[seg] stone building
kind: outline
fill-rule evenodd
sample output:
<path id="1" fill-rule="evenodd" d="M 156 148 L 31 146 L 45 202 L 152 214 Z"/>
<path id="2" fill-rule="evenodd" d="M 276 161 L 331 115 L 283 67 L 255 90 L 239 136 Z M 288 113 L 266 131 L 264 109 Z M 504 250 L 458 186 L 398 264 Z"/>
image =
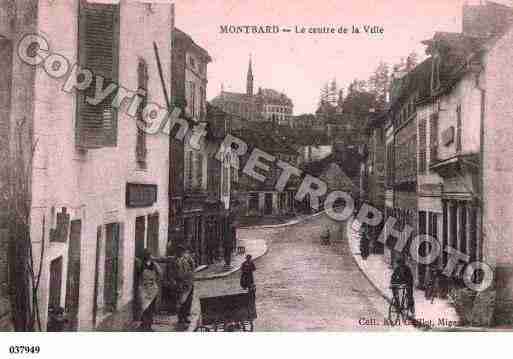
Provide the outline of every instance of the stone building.
<path id="1" fill-rule="evenodd" d="M 417 100 L 429 92 L 431 69 L 431 60 L 427 59 L 402 77 L 395 80 L 391 88 L 391 100 L 387 115 L 389 119 L 385 121 L 386 171 L 385 185 L 386 189 L 385 196 L 386 218 L 394 217 L 396 221 L 393 229 L 401 231 L 402 240 L 408 242 L 417 232 L 418 219 L 417 206 L 417 123 L 418 119 Z M 391 265 L 397 253 L 389 249 L 394 247 L 398 239 L 388 236 L 392 228 L 385 228 L 387 239 L 385 253 Z M 424 277 L 424 270 L 412 258 L 407 255 L 409 264 L 412 268 L 416 283 L 420 285 L 418 277 Z"/>
<path id="2" fill-rule="evenodd" d="M 365 131 L 368 141 L 361 146 L 362 165 L 360 179 L 360 199 L 368 203 L 385 214 L 385 137 L 384 122 L 386 119 L 386 112 L 374 113 L 369 117 Z M 369 233 L 370 237 L 376 240 L 381 232 L 382 226 L 370 227 L 371 233 Z M 383 249 L 381 245 L 377 244 L 374 252 L 382 253 Z"/>
<path id="3" fill-rule="evenodd" d="M 170 235 L 171 243 L 176 244 L 183 239 L 195 256 L 198 265 L 210 264 L 212 260 L 210 252 L 214 251 L 215 260 L 220 257 L 222 240 L 227 234 L 230 226 L 231 160 L 231 150 L 221 148 L 227 129 L 228 116 L 222 111 L 207 104 L 205 90 L 208 82 L 207 67 L 212 60 L 207 51 L 196 43 L 189 35 L 176 28 L 173 34 L 172 94 L 173 104 L 182 109 L 191 128 L 203 125 L 206 132 L 202 142 L 195 145 L 189 142 L 190 137 L 186 137 L 184 142 L 171 140 L 171 154 L 173 165 L 170 169 L 170 182 L 174 188 L 170 191 L 172 215 L 170 219 L 175 229 Z M 223 155 L 220 161 L 215 156 L 218 149 Z"/>
<path id="4" fill-rule="evenodd" d="M 284 94 L 272 89 L 262 89 L 261 87 L 255 95 L 254 90 L 254 79 L 251 59 L 250 58 L 247 75 L 246 93 L 238 93 L 225 91 L 221 88 L 221 93 L 212 100 L 211 103 L 228 113 L 250 121 L 268 121 L 280 125 L 292 126 L 293 116 L 293 101 Z"/>
<path id="5" fill-rule="evenodd" d="M 481 214 L 479 178 L 479 156 L 480 148 L 479 127 L 482 104 L 481 92 L 476 85 L 476 72 L 480 68 L 473 62 L 481 48 L 483 40 L 457 33 L 436 33 L 432 40 L 423 42 L 428 45 L 427 53 L 431 55 L 432 62 L 430 94 L 419 100 L 419 115 L 418 128 L 419 148 L 418 152 L 419 232 L 429 234 L 439 239 L 443 248 L 448 246 L 470 256 L 471 262 L 481 258 Z M 444 252 L 439 261 L 433 264 L 438 267 L 444 267 L 447 263 L 447 256 Z M 457 280 L 462 280 L 463 262 L 452 276 Z"/>
<path id="6" fill-rule="evenodd" d="M 475 87 L 480 90 L 483 107 L 480 114 L 480 136 L 482 141 L 481 162 L 480 170 L 482 174 L 480 185 L 483 189 L 482 194 L 483 214 L 481 232 L 483 240 L 482 260 L 493 268 L 496 293 L 495 324 L 502 325 L 511 325 L 513 321 L 513 199 L 513 147 L 511 143 L 513 132 L 511 121 L 513 114 L 513 103 L 510 94 L 513 89 L 513 74 L 510 70 L 513 53 L 513 31 L 511 27 L 504 36 L 492 38 L 485 46 L 482 60 L 483 70 Z"/>
<path id="7" fill-rule="evenodd" d="M 47 328 L 49 307 L 65 307 L 69 321 L 68 330 L 83 330 L 121 328 L 132 316 L 134 265 L 135 256 L 146 246 L 155 254 L 163 254 L 166 244 L 168 213 L 168 136 L 160 133 L 150 136 L 140 130 L 141 106 L 130 116 L 126 104 L 135 99 L 135 90 L 142 89 L 141 103 L 165 104 L 152 45 L 154 41 L 160 50 L 164 77 L 171 77 L 171 30 L 173 26 L 172 5 L 146 4 L 122 0 L 119 4 L 103 4 L 74 0 L 62 2 L 34 1 L 1 2 L 0 37 L 9 46 L 1 48 L 10 56 L 1 56 L 3 76 L 10 78 L 10 82 L 1 82 L 2 122 L 8 120 L 12 134 L 17 120 L 24 118 L 26 122 L 26 149 L 36 143 L 29 180 L 31 201 L 29 231 L 37 268 L 39 255 L 43 251 L 41 280 L 38 295 L 39 309 L 43 330 Z M 27 51 L 25 59 L 41 59 L 39 66 L 28 65 L 16 53 L 17 47 L 26 33 L 45 34 L 39 45 L 49 49 L 50 58 L 33 46 Z M 72 87 L 86 81 L 86 76 L 70 75 L 73 64 L 92 70 L 94 83 L 82 87 L 84 91 Z M 91 101 L 96 85 L 105 87 L 111 82 L 115 91 L 100 102 Z M 116 104 L 124 99 L 124 104 L 116 109 Z"/>

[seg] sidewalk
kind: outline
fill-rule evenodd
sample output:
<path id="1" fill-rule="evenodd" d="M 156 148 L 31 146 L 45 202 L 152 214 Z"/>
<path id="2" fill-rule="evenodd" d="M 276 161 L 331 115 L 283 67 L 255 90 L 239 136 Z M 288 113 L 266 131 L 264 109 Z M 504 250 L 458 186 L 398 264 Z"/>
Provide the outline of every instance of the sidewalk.
<path id="1" fill-rule="evenodd" d="M 195 274 L 195 281 L 208 280 L 227 276 L 238 271 L 245 260 L 245 255 L 250 254 L 254 260 L 262 256 L 267 252 L 268 248 L 266 240 L 262 238 L 250 239 L 249 238 L 245 239 L 239 238 L 239 245 L 245 247 L 245 253 L 241 254 L 235 254 L 232 258 L 231 269 L 226 269 L 224 266 L 224 261 L 217 262 L 200 271 Z"/>
<path id="2" fill-rule="evenodd" d="M 371 255 L 365 260 L 362 259 L 359 248 L 360 236 L 360 229 L 361 225 L 355 218 L 346 222 L 349 227 L 347 231 L 350 248 L 354 258 L 361 271 L 388 302 L 392 300 L 391 293 L 389 286 L 392 270 L 384 260 L 383 255 Z M 414 289 L 415 309 L 415 316 L 416 326 L 426 329 L 448 330 L 455 329 L 458 325 L 459 319 L 454 308 L 449 304 L 447 300 L 436 298 L 433 303 L 425 299 L 424 292 L 418 289 Z"/>
<path id="3" fill-rule="evenodd" d="M 309 219 L 320 215 L 324 213 L 326 211 L 322 211 L 312 214 L 297 214 L 295 217 L 284 223 L 276 224 L 268 224 L 249 226 L 245 226 L 239 228 L 243 229 L 261 229 L 276 228 L 280 228 L 289 226 L 297 224 Z"/>

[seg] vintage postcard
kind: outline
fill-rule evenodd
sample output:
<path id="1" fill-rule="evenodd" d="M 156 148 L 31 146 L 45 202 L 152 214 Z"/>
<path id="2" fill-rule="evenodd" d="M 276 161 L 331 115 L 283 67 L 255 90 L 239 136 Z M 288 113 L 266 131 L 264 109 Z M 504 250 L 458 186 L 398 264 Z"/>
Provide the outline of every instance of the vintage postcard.
<path id="1" fill-rule="evenodd" d="M 270 1 L 208 0 L 144 1 L 126 0 L 0 0 L 0 332 L 140 332 L 216 332 L 427 332 L 512 331 L 513 323 L 513 1 L 416 0 L 337 1 L 325 0 Z M 40 346 L 10 343 L 8 354 L 39 354 Z"/>

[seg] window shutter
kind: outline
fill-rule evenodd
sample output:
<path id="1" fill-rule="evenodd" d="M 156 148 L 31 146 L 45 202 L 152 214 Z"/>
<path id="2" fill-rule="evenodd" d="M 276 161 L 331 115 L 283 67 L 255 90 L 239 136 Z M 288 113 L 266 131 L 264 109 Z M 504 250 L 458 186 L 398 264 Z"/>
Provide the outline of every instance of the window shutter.
<path id="1" fill-rule="evenodd" d="M 461 152 L 462 148 L 462 122 L 461 109 L 461 105 L 458 105 L 456 109 L 457 117 L 457 122 L 456 141 L 456 150 L 457 152 Z"/>
<path id="2" fill-rule="evenodd" d="M 144 168 L 147 154 L 146 139 L 146 133 L 139 127 L 146 127 L 143 116 L 143 111 L 147 104 L 147 92 L 142 100 L 141 104 L 138 109 L 137 116 L 137 120 L 139 123 L 137 126 L 137 131 L 136 152 L 137 160 Z M 138 88 L 146 92 L 148 87 L 148 70 L 146 62 L 142 59 L 139 60 L 137 72 L 138 76 Z"/>
<path id="3" fill-rule="evenodd" d="M 430 164 L 433 164 L 437 162 L 438 158 L 438 115 L 437 113 L 430 115 Z"/>
<path id="4" fill-rule="evenodd" d="M 202 191 L 203 187 L 203 156 L 199 151 L 197 154 L 197 189 L 200 191 Z"/>
<path id="5" fill-rule="evenodd" d="M 116 90 L 101 103 L 97 105 L 92 105 L 86 102 L 86 97 L 94 95 L 96 84 L 96 76 L 104 77 L 103 88 L 107 87 L 110 83 L 118 83 L 119 43 L 119 5 L 105 4 L 90 4 L 81 0 L 79 23 L 79 62 L 81 67 L 92 71 L 94 80 L 87 90 L 78 93 L 77 114 L 77 146 L 85 148 L 95 148 L 117 146 L 117 114 L 112 105 L 112 101 L 115 95 Z"/>
<path id="6" fill-rule="evenodd" d="M 118 276 L 118 266 L 119 244 L 119 224 L 117 223 L 107 224 L 105 250 L 104 295 L 104 300 L 105 306 L 108 311 L 115 311 L 117 306 Z"/>

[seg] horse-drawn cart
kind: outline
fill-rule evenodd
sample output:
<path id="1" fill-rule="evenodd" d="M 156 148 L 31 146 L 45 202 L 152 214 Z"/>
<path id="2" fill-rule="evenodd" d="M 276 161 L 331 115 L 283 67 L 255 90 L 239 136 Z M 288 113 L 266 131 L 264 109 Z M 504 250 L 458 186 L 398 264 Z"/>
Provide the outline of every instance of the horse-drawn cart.
<path id="1" fill-rule="evenodd" d="M 253 331 L 254 328 L 253 321 L 256 317 L 255 298 L 253 291 L 212 297 L 204 297 L 200 298 L 201 316 L 201 322 L 195 329 L 195 331 Z"/>

